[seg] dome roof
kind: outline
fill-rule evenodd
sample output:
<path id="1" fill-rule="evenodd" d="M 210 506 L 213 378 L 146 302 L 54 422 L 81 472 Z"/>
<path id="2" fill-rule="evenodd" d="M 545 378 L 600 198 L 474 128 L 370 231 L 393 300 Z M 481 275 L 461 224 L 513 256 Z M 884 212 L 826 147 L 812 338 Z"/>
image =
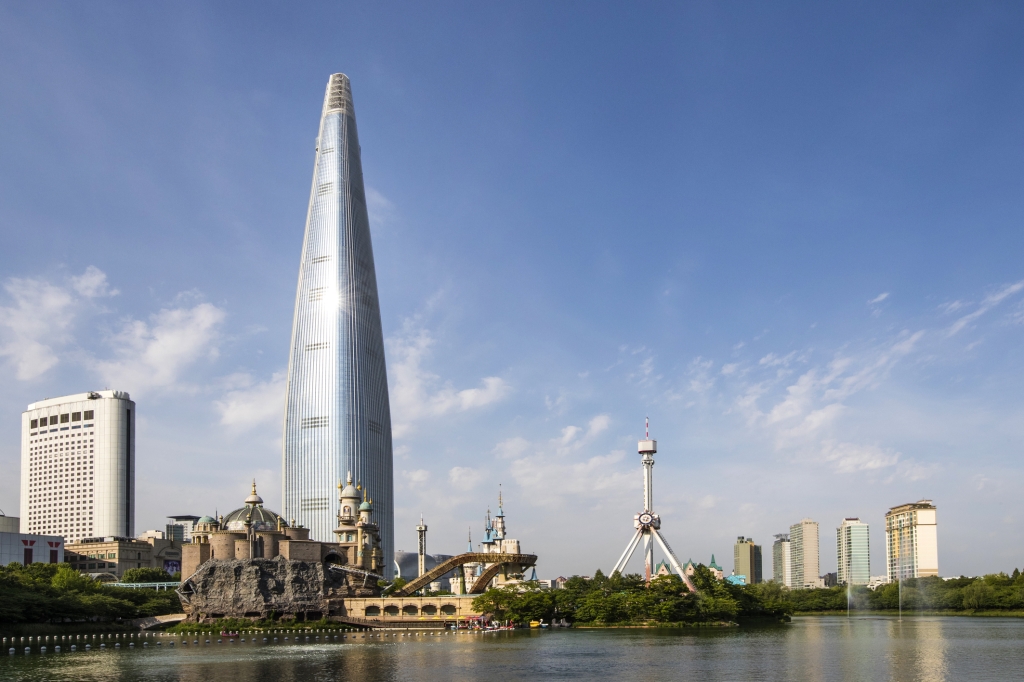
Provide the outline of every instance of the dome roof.
<path id="1" fill-rule="evenodd" d="M 197 524 L 211 524 L 217 522 L 214 518 L 208 515 L 204 515 L 198 519 Z"/>
<path id="2" fill-rule="evenodd" d="M 372 506 L 370 502 L 366 501 L 365 501 L 360 504 L 359 509 L 361 511 L 372 511 Z"/>
<path id="3" fill-rule="evenodd" d="M 360 497 L 360 493 L 353 484 L 353 480 L 351 472 L 349 471 L 346 484 L 340 494 L 340 498 L 348 498 L 357 499 Z"/>
<path id="4" fill-rule="evenodd" d="M 276 530 L 279 526 L 279 520 L 282 527 L 288 525 L 280 515 L 272 511 L 262 508 L 263 499 L 256 493 L 256 486 L 254 480 L 251 493 L 245 500 L 245 506 L 235 510 L 223 517 L 221 524 L 222 530 L 237 531 L 245 531 L 246 523 L 250 521 L 254 530 L 259 531 Z"/>
<path id="5" fill-rule="evenodd" d="M 276 530 L 280 519 L 282 527 L 288 525 L 280 515 L 264 508 L 260 505 L 248 505 L 231 512 L 223 517 L 222 529 L 237 531 L 244 531 L 246 522 L 251 517 L 252 526 L 254 530 Z"/>

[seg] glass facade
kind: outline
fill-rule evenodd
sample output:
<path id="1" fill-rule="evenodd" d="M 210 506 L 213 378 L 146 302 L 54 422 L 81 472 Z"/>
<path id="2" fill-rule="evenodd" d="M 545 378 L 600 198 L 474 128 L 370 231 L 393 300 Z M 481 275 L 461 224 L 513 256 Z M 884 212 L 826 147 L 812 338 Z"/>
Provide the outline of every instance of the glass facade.
<path id="1" fill-rule="evenodd" d="M 333 541 L 339 502 L 336 488 L 350 471 L 374 507 L 375 521 L 379 523 L 385 567 L 393 562 L 393 477 L 391 422 L 384 351 L 373 256 L 355 118 L 348 78 L 343 73 L 330 76 L 322 112 L 297 290 L 290 352 L 283 443 L 283 510 L 285 519 L 309 527 L 312 540 Z"/>
<path id="2" fill-rule="evenodd" d="M 839 584 L 866 585 L 870 582 L 869 526 L 855 518 L 846 518 L 837 530 L 837 580 Z"/>

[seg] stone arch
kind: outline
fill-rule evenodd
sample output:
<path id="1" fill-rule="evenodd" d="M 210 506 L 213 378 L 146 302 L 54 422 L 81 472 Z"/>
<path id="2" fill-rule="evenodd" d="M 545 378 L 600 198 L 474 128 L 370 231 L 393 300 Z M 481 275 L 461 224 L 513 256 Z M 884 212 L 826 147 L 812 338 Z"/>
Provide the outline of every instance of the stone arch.
<path id="1" fill-rule="evenodd" d="M 427 616 L 431 616 L 436 615 L 437 609 L 436 605 L 430 604 L 425 604 L 420 608 L 421 614 Z"/>
<path id="2" fill-rule="evenodd" d="M 399 616 L 399 608 L 395 605 L 389 605 L 384 608 L 385 615 L 390 616 Z"/>
<path id="3" fill-rule="evenodd" d="M 412 604 L 406 604 L 402 609 L 403 615 L 412 616 L 418 615 L 418 610 L 416 606 Z"/>
<path id="4" fill-rule="evenodd" d="M 375 605 L 370 605 L 365 608 L 364 615 L 369 616 L 379 616 L 381 612 L 380 607 Z"/>
<path id="5" fill-rule="evenodd" d="M 451 604 L 446 604 L 441 606 L 441 613 L 447 616 L 451 616 L 455 615 L 457 610 L 455 606 Z"/>

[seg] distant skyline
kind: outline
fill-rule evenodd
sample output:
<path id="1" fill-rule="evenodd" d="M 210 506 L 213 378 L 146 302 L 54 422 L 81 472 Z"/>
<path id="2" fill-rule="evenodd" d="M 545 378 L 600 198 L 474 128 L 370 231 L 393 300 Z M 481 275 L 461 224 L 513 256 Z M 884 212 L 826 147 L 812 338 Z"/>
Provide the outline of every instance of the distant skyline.
<path id="1" fill-rule="evenodd" d="M 871 574 L 884 573 L 884 514 L 892 506 L 929 498 L 937 505 L 939 572 L 971 575 L 1020 567 L 1023 532 L 1017 501 L 1024 479 L 1024 262 L 1024 121 L 1024 8 L 1003 2 L 960 6 L 689 3 L 645 8 L 607 3 L 482 6 L 474 4 L 184 4 L 170 8 L 123 3 L 7 4 L 0 13 L 0 380 L 0 510 L 18 513 L 19 420 L 26 406 L 43 398 L 108 387 L 129 392 L 137 405 L 137 531 L 164 527 L 166 515 L 224 512 L 242 505 L 254 476 L 268 508 L 281 511 L 281 441 L 289 339 L 317 122 L 326 77 L 344 71 L 354 83 L 389 380 L 395 453 L 396 550 L 413 550 L 420 512 L 430 527 L 430 552 L 458 553 L 503 488 L 509 535 L 538 556 L 541 578 L 611 568 L 642 505 L 642 473 L 636 449 L 647 415 L 659 447 L 653 489 L 665 536 L 682 561 L 727 557 L 739 534 L 763 546 L 806 516 L 821 524 L 821 573 L 836 571 L 833 532 L 847 516 L 871 525 Z"/>

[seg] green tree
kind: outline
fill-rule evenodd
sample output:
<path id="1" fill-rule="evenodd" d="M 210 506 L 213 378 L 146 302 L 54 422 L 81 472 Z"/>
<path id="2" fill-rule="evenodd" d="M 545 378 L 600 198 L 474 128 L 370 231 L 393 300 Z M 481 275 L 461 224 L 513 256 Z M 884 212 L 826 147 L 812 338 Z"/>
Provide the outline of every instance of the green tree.
<path id="1" fill-rule="evenodd" d="M 146 568 L 133 568 L 125 571 L 122 576 L 120 582 L 125 583 L 169 582 L 173 581 L 171 575 L 162 569 Z"/>
<path id="2" fill-rule="evenodd" d="M 58 568 L 51 579 L 51 583 L 52 587 L 59 591 L 66 592 L 92 593 L 98 591 L 101 585 L 88 576 L 82 574 L 78 571 L 67 564 L 60 564 Z"/>

